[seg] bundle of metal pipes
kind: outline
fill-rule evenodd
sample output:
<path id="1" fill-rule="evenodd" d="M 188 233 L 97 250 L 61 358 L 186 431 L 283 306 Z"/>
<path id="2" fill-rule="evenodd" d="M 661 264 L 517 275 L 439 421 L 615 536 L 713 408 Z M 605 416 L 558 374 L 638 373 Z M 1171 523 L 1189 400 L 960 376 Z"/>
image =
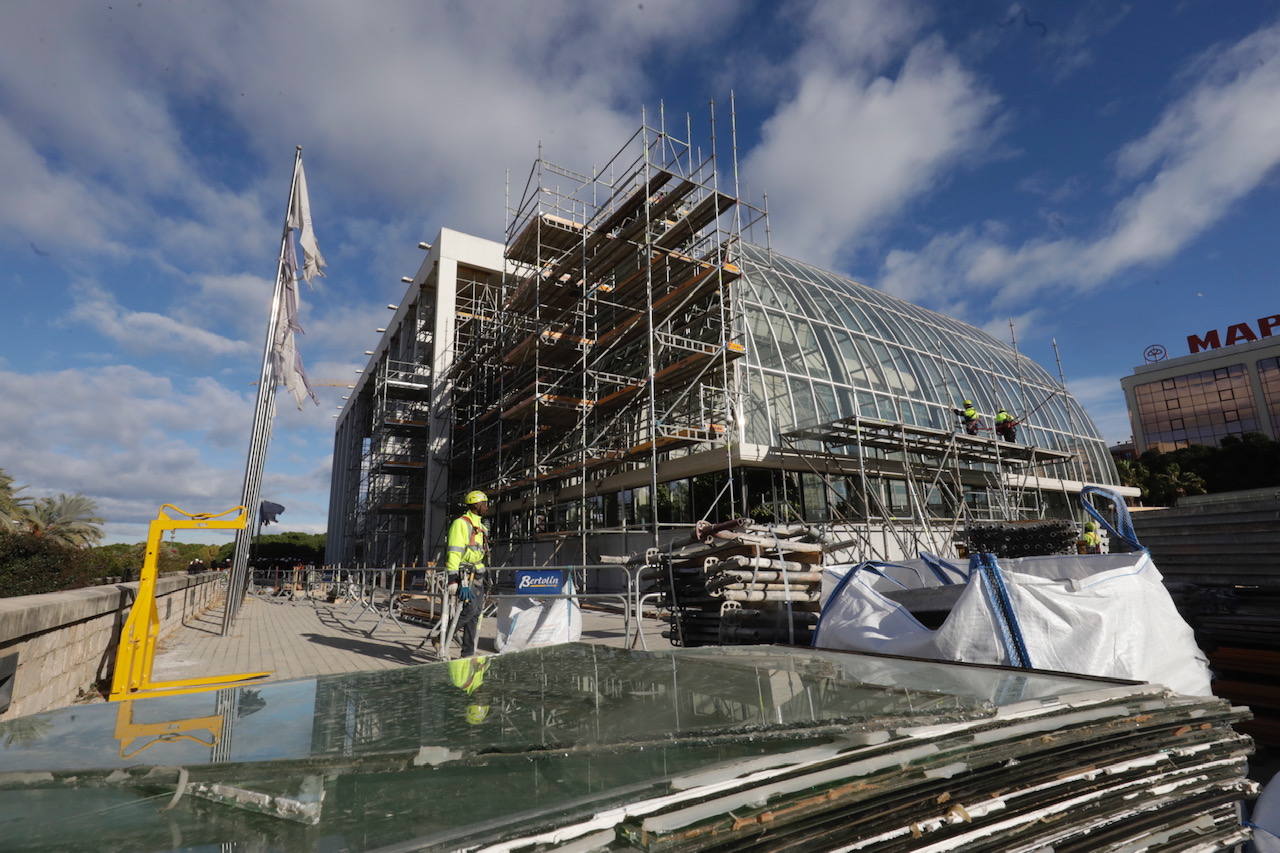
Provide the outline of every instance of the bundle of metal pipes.
<path id="1" fill-rule="evenodd" d="M 699 523 L 691 542 L 670 552 L 667 570 L 656 578 L 654 587 L 668 594 L 670 637 L 677 645 L 692 646 L 755 643 L 808 644 L 818 616 L 823 548 L 805 525 L 758 525 L 742 518 L 716 524 Z"/>

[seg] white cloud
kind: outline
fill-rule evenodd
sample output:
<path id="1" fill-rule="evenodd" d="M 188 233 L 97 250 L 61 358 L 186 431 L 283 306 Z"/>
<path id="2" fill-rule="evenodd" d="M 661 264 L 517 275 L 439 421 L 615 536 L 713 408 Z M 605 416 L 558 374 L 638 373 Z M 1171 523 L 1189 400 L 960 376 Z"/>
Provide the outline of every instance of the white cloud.
<path id="1" fill-rule="evenodd" d="M 0 231 L 19 243 L 29 241 L 40 245 L 42 250 L 95 250 L 119 254 L 125 250 L 117 240 L 119 218 L 127 212 L 127 204 L 117 196 L 77 175 L 54 169 L 10 121 L 0 114 L 0 178 L 4 183 L 4 192 L 0 193 Z"/>
<path id="2" fill-rule="evenodd" d="M 921 22 L 912 5 L 892 4 L 826 4 L 816 7 L 810 20 L 811 42 L 796 55 L 796 89 L 763 125 L 761 142 L 746 158 L 745 170 L 754 185 L 768 192 L 775 244 L 785 252 L 828 266 L 848 247 L 873 232 L 909 202 L 936 184 L 947 169 L 975 152 L 988 133 L 998 100 L 934 37 L 907 48 Z M 907 50 L 895 75 L 880 74 L 881 67 Z"/>
<path id="3" fill-rule="evenodd" d="M 0 457 L 7 472 L 37 495 L 80 491 L 97 501 L 111 538 L 137 540 L 136 526 L 153 517 L 161 503 L 173 503 L 190 511 L 219 511 L 234 505 L 240 495 L 244 447 L 247 442 L 252 410 L 252 387 L 237 392 L 207 377 L 186 384 L 130 366 L 111 366 L 26 374 L 0 369 L 0 440 Z M 324 458 L 302 468 L 287 464 L 281 447 L 297 432 L 283 417 L 277 421 L 266 481 L 271 493 L 293 509 L 299 525 L 322 529 L 327 507 L 320 506 L 328 486 L 328 464 Z"/>
<path id="4" fill-rule="evenodd" d="M 1194 64 L 1195 75 L 1188 91 L 1170 104 L 1149 132 L 1121 148 L 1116 157 L 1118 177 L 1133 184 L 1128 195 L 1116 204 L 1102 232 L 1091 238 L 1078 236 L 1056 239 L 1040 237 L 1014 247 L 989 230 L 970 228 L 935 236 L 920 251 L 890 251 L 881 270 L 885 282 L 897 293 L 909 296 L 987 292 L 995 305 L 1003 309 L 1037 300 L 1046 287 L 1065 287 L 1088 292 L 1127 270 L 1168 261 L 1229 213 L 1233 206 L 1264 183 L 1280 163 L 1280 23 L 1264 29 Z"/>
<path id="5" fill-rule="evenodd" d="M 434 5 L 427 14 L 420 3 L 381 2 L 375 15 L 360 3 L 308 2 L 223 6 L 34 4 L 9 9 L 0 39 L 0 108 L 25 129 L 27 146 L 81 174 L 96 175 L 125 194 L 174 211 L 133 222 L 163 252 L 209 263 L 269 246 L 293 144 L 305 144 L 321 239 L 327 227 L 319 215 L 343 195 L 361 208 L 396 206 L 417 223 L 426 209 L 450 211 L 450 225 L 492 233 L 500 229 L 504 167 L 525 168 L 541 139 L 558 160 L 582 166 L 623 143 L 634 127 L 647 92 L 643 64 L 723 33 L 737 12 L 736 4 L 654 0 L 641 4 L 592 4 L 547 0 L 518 12 L 505 2 Z M 207 172 L 193 149 L 210 146 L 196 128 L 222 124 L 261 159 L 246 186 L 225 186 Z M 180 103 L 211 116 L 198 122 L 174 108 Z M 100 230 L 110 227 L 108 210 L 89 217 Z"/>
<path id="6" fill-rule="evenodd" d="M 68 319 L 86 324 L 128 350 L 141 353 L 165 352 L 183 355 L 195 360 L 201 360 L 210 356 L 217 357 L 242 355 L 252 352 L 253 348 L 248 342 L 229 338 L 160 313 L 130 310 L 119 305 L 114 296 L 95 282 L 83 282 L 73 288 L 73 306 L 68 315 Z"/>
<path id="7" fill-rule="evenodd" d="M 243 273 L 233 274 L 200 274 L 193 277 L 194 288 L 188 287 L 179 292 L 177 303 L 173 311 L 175 318 L 194 325 L 224 324 L 234 328 L 239 336 L 249 341 L 262 341 L 265 335 L 275 283 L 261 276 Z"/>

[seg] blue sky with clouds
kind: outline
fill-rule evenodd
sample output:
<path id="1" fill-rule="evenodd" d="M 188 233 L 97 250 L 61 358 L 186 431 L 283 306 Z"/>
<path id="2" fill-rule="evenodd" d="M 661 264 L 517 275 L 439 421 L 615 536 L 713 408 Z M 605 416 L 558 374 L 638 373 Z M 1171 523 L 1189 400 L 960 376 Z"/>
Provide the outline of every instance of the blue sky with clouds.
<path id="1" fill-rule="evenodd" d="M 266 3 L 44 2 L 8 4 L 0 47 L 0 465 L 37 494 L 80 490 L 100 502 L 111 540 L 138 541 L 160 502 L 213 511 L 236 503 L 293 147 L 303 144 L 317 232 L 330 269 L 304 297 L 302 351 L 315 382 L 349 382 L 422 255 L 415 247 L 445 225 L 500 239 L 506 169 L 521 180 L 541 141 L 549 158 L 584 170 L 608 156 L 657 102 L 705 127 L 708 99 L 717 100 L 724 145 L 728 92 L 735 91 L 743 194 L 768 197 L 774 247 L 1007 336 L 1006 318 L 1015 317 L 1021 348 L 1054 371 L 1050 338 L 1058 339 L 1069 383 L 1111 441 L 1129 436 L 1118 383 L 1152 342 L 1184 354 L 1186 334 L 1280 312 L 1275 263 L 1280 151 L 1280 6 L 1259 2 L 767 2 L 270 2 Z M 263 495 L 286 505 L 285 528 L 319 531 L 325 527 L 331 430 L 342 387 L 318 387 L 323 405 L 298 412 L 283 397 Z"/>

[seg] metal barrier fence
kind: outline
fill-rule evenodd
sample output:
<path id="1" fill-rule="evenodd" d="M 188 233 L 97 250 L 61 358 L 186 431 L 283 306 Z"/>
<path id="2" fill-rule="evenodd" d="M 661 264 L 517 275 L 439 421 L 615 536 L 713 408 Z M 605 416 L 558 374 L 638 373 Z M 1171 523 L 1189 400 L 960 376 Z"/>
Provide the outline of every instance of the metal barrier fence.
<path id="1" fill-rule="evenodd" d="M 372 638 L 385 624 L 407 634 L 402 618 L 425 624 L 431 629 L 418 648 L 434 643 L 439 660 L 451 658 L 450 644 L 457 629 L 462 605 L 456 594 L 448 590 L 448 571 L 437 567 L 392 567 L 321 567 L 304 570 L 267 570 L 255 574 L 255 582 L 273 586 L 278 595 L 287 584 L 292 597 L 300 592 L 315 605 L 317 591 L 327 590 L 332 601 L 346 599 L 346 605 L 333 613 L 343 618 L 353 614 L 352 627 L 368 616 L 376 619 L 365 635 Z M 482 594 L 482 615 L 490 615 L 496 603 L 506 600 L 573 601 L 578 604 L 594 602 L 617 603 L 623 617 L 623 640 L 626 647 L 648 648 L 642 625 L 643 607 L 659 593 L 643 593 L 642 574 L 660 567 L 653 562 L 628 564 L 597 564 L 550 566 L 491 566 L 476 579 L 487 577 Z M 564 580 L 554 593 L 518 588 L 519 573 L 540 573 L 559 572 Z M 612 571 L 624 579 L 624 589 L 617 592 L 587 592 L 590 576 Z"/>

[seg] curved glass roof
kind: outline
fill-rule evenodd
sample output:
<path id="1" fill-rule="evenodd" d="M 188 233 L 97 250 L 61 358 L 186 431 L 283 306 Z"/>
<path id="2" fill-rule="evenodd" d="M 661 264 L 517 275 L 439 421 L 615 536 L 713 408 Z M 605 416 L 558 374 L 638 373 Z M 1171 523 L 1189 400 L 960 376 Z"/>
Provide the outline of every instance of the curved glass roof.
<path id="1" fill-rule="evenodd" d="M 842 277 L 750 244 L 742 245 L 743 278 L 735 285 L 747 352 L 743 371 L 744 441 L 777 446 L 779 432 L 854 415 L 949 430 L 956 422 L 952 412 L 965 398 L 973 401 L 988 428 L 1001 405 L 1020 420 L 1018 443 L 1079 453 L 1083 468 L 1062 475 L 1104 484 L 1118 483 L 1115 466 L 1098 431 L 1082 407 L 1041 366 L 977 328 Z"/>

